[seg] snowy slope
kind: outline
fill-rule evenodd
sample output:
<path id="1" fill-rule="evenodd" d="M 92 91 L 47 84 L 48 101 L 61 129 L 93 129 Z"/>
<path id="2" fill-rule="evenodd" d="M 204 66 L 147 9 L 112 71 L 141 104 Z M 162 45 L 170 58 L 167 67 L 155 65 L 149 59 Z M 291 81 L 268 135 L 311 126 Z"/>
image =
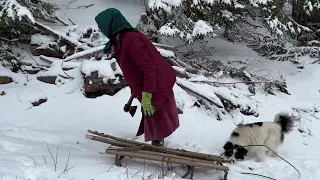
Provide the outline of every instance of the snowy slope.
<path id="1" fill-rule="evenodd" d="M 134 26 L 136 25 L 140 17 L 140 14 L 144 8 L 143 1 L 139 0 L 93 0 L 89 1 L 81 0 L 74 0 L 70 1 L 60 0 L 47 0 L 48 2 L 52 2 L 60 6 L 60 11 L 57 15 L 67 22 L 71 22 L 67 19 L 71 18 L 70 19 L 77 24 L 96 25 L 94 18 L 98 13 L 108 8 L 116 8 L 120 10 L 130 23 Z"/>
<path id="2" fill-rule="evenodd" d="M 130 94 L 130 90 L 126 88 L 114 96 L 104 96 L 93 99 L 84 98 L 81 89 L 80 63 L 72 63 L 76 68 L 67 72 L 76 80 L 65 80 L 64 85 L 50 85 L 38 81 L 35 75 L 26 76 L 22 74 L 14 74 L 0 67 L 0 75 L 8 75 L 14 78 L 15 83 L 0 85 L 0 92 L 5 91 L 6 95 L 0 97 L 0 180 L 54 180 L 58 179 L 67 180 L 85 180 L 92 179 L 97 180 L 140 179 L 144 175 L 145 179 L 152 174 L 159 164 L 153 164 L 146 168 L 146 173 L 139 172 L 144 164 L 134 161 L 127 162 L 129 169 L 113 167 L 114 161 L 113 157 L 98 152 L 104 152 L 106 144 L 86 140 L 84 137 L 89 129 L 100 131 L 116 136 L 130 139 L 134 138 L 141 117 L 138 112 L 133 118 L 128 114 L 124 113 L 122 109 Z M 184 102 L 184 114 L 180 115 L 180 128 L 166 140 L 166 145 L 175 148 L 183 148 L 188 150 L 221 155 L 223 151 L 222 147 L 235 125 L 234 121 L 240 122 L 271 121 L 276 113 L 283 110 L 294 113 L 301 116 L 301 122 L 296 127 L 306 132 L 301 134 L 298 130 L 287 136 L 283 145 L 279 150 L 279 155 L 294 165 L 302 174 L 301 180 L 313 180 L 319 178 L 320 156 L 318 152 L 320 145 L 320 131 L 319 110 L 320 106 L 319 79 L 320 73 L 318 65 L 306 65 L 304 70 L 299 70 L 293 64 L 285 62 L 271 62 L 259 57 L 249 49 L 240 45 L 234 45 L 222 39 L 216 39 L 212 42 L 215 47 L 215 58 L 225 62 L 248 59 L 248 63 L 252 64 L 252 71 L 263 70 L 268 73 L 276 75 L 280 72 L 288 80 L 288 86 L 291 96 L 280 94 L 276 96 L 258 94 L 254 97 L 259 103 L 259 118 L 244 116 L 237 112 L 233 113 L 234 119 L 219 121 L 193 105 L 194 99 L 176 85 L 174 89 L 176 98 Z M 120 9 L 133 25 L 138 20 L 140 11 L 142 7 L 139 0 L 135 0 L 137 4 L 123 0 L 97 0 L 88 2 L 84 0 L 73 1 L 69 7 L 63 6 L 59 16 L 66 20 L 70 18 L 77 23 L 95 25 L 94 16 L 99 12 L 107 7 L 116 7 Z M 265 162 L 258 163 L 251 159 L 228 166 L 230 167 L 229 180 L 251 180 L 264 179 L 255 176 L 241 175 L 241 171 L 261 174 L 281 180 L 295 180 L 299 178 L 298 173 L 290 166 L 279 158 L 267 158 Z M 222 173 L 197 168 L 194 179 L 217 179 L 221 177 Z M 165 179 L 176 179 L 184 173 L 185 168 L 177 167 Z M 30 100 L 46 97 L 49 101 L 37 107 L 32 107 Z M 90 4 L 96 4 L 88 8 L 75 10 L 71 8 Z M 68 4 L 66 1 L 58 0 L 58 4 Z M 302 109 L 298 114 L 291 108 Z M 56 168 L 54 164 L 58 148 Z M 54 73 L 59 73 L 60 69 L 54 69 Z M 133 104 L 140 105 L 135 100 Z M 143 137 L 136 139 L 143 141 Z M 158 179 L 156 176 L 149 179 Z M 64 173 L 64 169 L 70 169 Z"/>

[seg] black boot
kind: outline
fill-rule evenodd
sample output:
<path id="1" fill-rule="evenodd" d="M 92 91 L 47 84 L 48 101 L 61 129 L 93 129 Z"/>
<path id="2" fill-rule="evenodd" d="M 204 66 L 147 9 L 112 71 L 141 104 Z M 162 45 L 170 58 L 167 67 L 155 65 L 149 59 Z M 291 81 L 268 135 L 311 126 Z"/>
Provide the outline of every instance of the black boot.
<path id="1" fill-rule="evenodd" d="M 155 146 L 165 147 L 164 146 L 164 139 L 160 140 L 155 140 L 151 141 L 151 144 Z"/>

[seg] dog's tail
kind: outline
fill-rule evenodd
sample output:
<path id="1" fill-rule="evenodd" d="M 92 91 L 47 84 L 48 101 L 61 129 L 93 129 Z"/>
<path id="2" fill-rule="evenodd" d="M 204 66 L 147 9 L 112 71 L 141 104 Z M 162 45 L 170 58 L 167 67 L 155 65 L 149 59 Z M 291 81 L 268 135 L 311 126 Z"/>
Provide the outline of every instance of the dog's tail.
<path id="1" fill-rule="evenodd" d="M 295 119 L 287 113 L 285 112 L 280 112 L 275 115 L 274 122 L 279 124 L 281 126 L 281 130 L 282 134 L 284 134 L 288 133 L 293 130 L 294 126 L 294 123 Z"/>

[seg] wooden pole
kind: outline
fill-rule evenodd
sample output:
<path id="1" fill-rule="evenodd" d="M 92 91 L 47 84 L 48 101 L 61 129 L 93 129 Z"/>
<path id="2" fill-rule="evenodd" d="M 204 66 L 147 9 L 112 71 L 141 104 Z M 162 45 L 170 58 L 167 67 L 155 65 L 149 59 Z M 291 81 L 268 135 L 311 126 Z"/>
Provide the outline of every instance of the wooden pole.
<path id="1" fill-rule="evenodd" d="M 137 152 L 129 152 L 125 151 L 111 150 L 107 149 L 106 152 L 109 154 L 121 156 L 123 156 L 148 160 L 163 162 L 167 162 L 175 164 L 181 164 L 194 167 L 198 167 L 212 169 L 216 170 L 225 171 L 225 172 L 229 170 L 229 168 L 224 166 L 220 166 L 212 163 L 212 164 L 196 161 L 187 160 L 183 159 L 173 158 L 175 157 L 170 158 L 166 158 L 158 155 L 150 154 L 145 154 Z"/>
<path id="2" fill-rule="evenodd" d="M 194 162 L 200 162 L 205 163 L 212 164 L 216 163 L 214 161 L 210 161 L 199 159 L 193 158 L 182 156 L 180 156 L 172 154 L 165 153 L 152 151 L 141 150 L 137 148 L 137 149 L 132 148 L 132 150 L 137 152 L 138 153 L 149 155 L 155 155 L 160 156 L 166 159 L 169 158 L 173 158 L 186 160 Z M 107 150 L 111 150 L 124 151 L 131 150 L 129 149 L 128 149 L 120 147 L 109 147 L 106 151 L 107 153 Z"/>
<path id="3" fill-rule="evenodd" d="M 102 133 L 100 133 L 96 131 L 88 130 L 88 132 L 102 137 L 111 139 L 117 141 L 124 142 L 127 144 L 131 144 L 128 146 L 143 146 L 144 151 L 145 150 L 149 150 L 161 152 L 178 155 L 183 156 L 200 159 L 211 161 L 214 161 L 224 163 L 231 163 L 231 160 L 228 160 L 224 159 L 221 157 L 213 155 L 195 152 L 188 151 L 184 150 L 168 148 L 161 147 L 155 146 L 148 144 L 120 138 L 109 135 Z"/>

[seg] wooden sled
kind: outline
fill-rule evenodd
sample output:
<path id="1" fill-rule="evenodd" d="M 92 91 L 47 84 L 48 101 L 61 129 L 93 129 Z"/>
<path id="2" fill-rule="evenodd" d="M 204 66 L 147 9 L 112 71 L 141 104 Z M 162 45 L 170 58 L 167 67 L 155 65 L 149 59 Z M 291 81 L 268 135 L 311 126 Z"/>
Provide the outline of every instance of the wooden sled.
<path id="1" fill-rule="evenodd" d="M 204 168 L 222 171 L 224 172 L 224 180 L 228 180 L 227 179 L 229 168 L 223 165 L 223 163 L 231 163 L 231 161 L 221 158 L 223 157 L 207 154 L 194 152 L 178 149 L 167 148 L 163 147 L 159 147 L 148 144 L 125 139 L 119 138 L 109 135 L 95 131 L 88 130 L 92 135 L 87 134 L 86 139 L 92 140 L 104 143 L 111 144 L 108 148 L 105 153 L 112 155 L 115 155 L 115 165 L 122 168 L 122 160 L 124 157 L 140 159 L 144 160 L 151 161 L 161 162 L 167 164 L 169 170 L 170 170 L 169 165 L 174 164 L 184 165 L 188 167 L 188 172 L 181 178 L 187 178 L 189 175 L 189 179 L 193 179 L 194 171 L 195 168 Z"/>

